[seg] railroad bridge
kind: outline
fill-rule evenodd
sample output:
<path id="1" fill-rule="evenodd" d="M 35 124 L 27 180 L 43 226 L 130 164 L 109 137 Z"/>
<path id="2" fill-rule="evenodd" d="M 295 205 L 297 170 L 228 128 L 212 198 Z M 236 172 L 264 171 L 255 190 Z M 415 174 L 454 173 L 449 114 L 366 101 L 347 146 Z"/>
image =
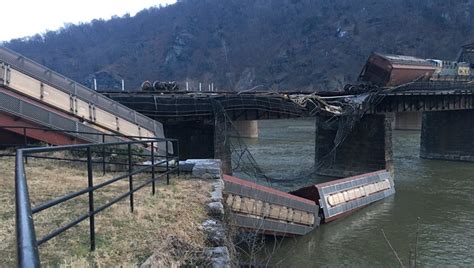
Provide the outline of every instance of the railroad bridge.
<path id="1" fill-rule="evenodd" d="M 281 92 L 277 93 L 261 92 L 234 93 L 196 92 L 111 92 L 105 93 L 108 97 L 158 121 L 163 123 L 166 137 L 176 138 L 180 140 L 180 155 L 184 158 L 219 158 L 223 160 L 225 172 L 231 173 L 231 155 L 227 139 L 233 124 L 241 121 L 311 117 L 315 118 L 316 130 L 315 167 L 318 174 L 339 177 L 345 177 L 382 169 L 392 169 L 392 128 L 395 117 L 404 113 L 422 113 L 421 149 L 420 156 L 424 158 L 469 161 L 474 161 L 474 85 L 470 83 L 423 83 L 419 82 L 393 88 L 354 93 L 338 92 L 311 94 L 300 92 Z"/>

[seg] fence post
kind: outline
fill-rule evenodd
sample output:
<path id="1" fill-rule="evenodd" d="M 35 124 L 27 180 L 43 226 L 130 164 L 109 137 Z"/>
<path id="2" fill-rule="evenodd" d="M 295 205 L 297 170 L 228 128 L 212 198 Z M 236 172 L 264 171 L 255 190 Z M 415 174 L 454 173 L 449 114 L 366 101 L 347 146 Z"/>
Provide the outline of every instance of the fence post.
<path id="1" fill-rule="evenodd" d="M 25 174 L 23 162 L 23 153 L 21 150 L 17 150 L 16 155 L 15 178 L 15 190 L 16 212 L 16 227 L 17 249 L 17 267 L 40 267 L 39 254 L 31 208 Z"/>
<path id="2" fill-rule="evenodd" d="M 130 200 L 130 209 L 132 213 L 134 211 L 133 192 L 133 176 L 131 175 L 132 171 L 132 160 L 131 149 L 131 145 L 132 144 L 128 143 L 128 163 L 129 181 Z"/>
<path id="3" fill-rule="evenodd" d="M 177 173 L 179 177 L 180 175 L 180 163 L 179 165 L 180 159 L 180 153 L 179 140 L 176 140 L 177 147 L 176 150 L 177 150 L 176 154 L 177 158 L 176 157 L 177 161 L 177 166 L 178 170 Z"/>
<path id="4" fill-rule="evenodd" d="M 24 147 L 27 147 L 27 140 L 26 131 L 26 127 L 23 127 L 23 133 L 24 143 Z"/>
<path id="5" fill-rule="evenodd" d="M 167 181 L 167 185 L 169 185 L 169 166 L 168 151 L 168 142 L 169 141 L 165 140 L 166 147 L 166 151 L 165 154 L 166 152 L 165 158 L 166 156 L 166 173 Z"/>
<path id="6" fill-rule="evenodd" d="M 23 130 L 24 144 L 25 149 L 27 146 L 27 138 L 26 131 L 26 127 L 23 127 Z M 28 157 L 26 156 L 23 158 L 25 159 L 25 163 L 28 164 Z"/>
<path id="7" fill-rule="evenodd" d="M 89 210 L 90 232 L 90 247 L 91 251 L 95 251 L 95 233 L 94 206 L 93 189 L 92 191 L 93 183 L 93 178 L 92 163 L 91 148 L 87 146 L 87 164 L 88 182 L 88 186 L 89 190 L 88 194 L 89 200 Z"/>
<path id="8" fill-rule="evenodd" d="M 155 195 L 155 164 L 154 147 L 154 142 L 151 142 L 151 163 L 152 181 L 152 195 Z"/>
<path id="9" fill-rule="evenodd" d="M 105 174 L 105 144 L 104 146 L 105 140 L 105 134 L 102 134 L 102 172 L 104 176 Z"/>

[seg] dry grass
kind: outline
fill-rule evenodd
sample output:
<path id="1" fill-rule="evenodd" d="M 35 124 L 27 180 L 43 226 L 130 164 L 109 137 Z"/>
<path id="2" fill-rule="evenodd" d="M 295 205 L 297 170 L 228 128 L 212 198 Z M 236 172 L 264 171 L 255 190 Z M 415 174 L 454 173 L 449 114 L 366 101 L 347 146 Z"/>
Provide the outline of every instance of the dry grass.
<path id="1" fill-rule="evenodd" d="M 205 245 L 205 235 L 199 228 L 206 216 L 203 205 L 209 200 L 210 182 L 182 177 L 171 179 L 171 185 L 167 185 L 163 182 L 157 184 L 156 196 L 151 196 L 151 185 L 135 193 L 135 211 L 131 214 L 128 198 L 112 206 L 96 216 L 96 251 L 89 252 L 89 224 L 87 220 L 40 246 L 40 255 L 43 266 L 83 267 L 136 266 L 144 261 L 154 252 L 159 252 L 160 264 L 167 265 L 174 263 L 183 263 L 197 252 L 202 251 Z M 26 169 L 29 190 L 33 206 L 45 201 L 69 192 L 87 187 L 87 175 L 85 167 L 60 164 L 56 161 L 40 159 L 29 159 Z M 15 265 L 14 178 L 14 157 L 0 157 L 0 227 L 0 252 L 1 266 L 11 267 Z M 84 195 L 34 215 L 37 238 L 41 237 L 56 228 L 86 213 L 88 209 L 88 196 Z M 128 180 L 123 180 L 94 193 L 95 207 L 100 206 L 128 189 Z M 94 176 L 95 183 L 108 179 L 117 174 L 111 173 L 104 176 Z M 144 180 L 145 176 L 134 176 L 134 184 L 137 185 Z"/>

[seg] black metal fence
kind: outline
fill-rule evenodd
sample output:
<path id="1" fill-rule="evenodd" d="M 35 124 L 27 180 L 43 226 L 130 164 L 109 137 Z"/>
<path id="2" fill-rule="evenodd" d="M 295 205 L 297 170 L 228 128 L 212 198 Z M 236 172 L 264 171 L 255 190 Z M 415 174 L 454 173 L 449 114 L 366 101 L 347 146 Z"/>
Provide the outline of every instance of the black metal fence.
<path id="1" fill-rule="evenodd" d="M 133 137 L 140 140 L 135 140 L 89 144 L 67 145 L 61 146 L 20 148 L 16 150 L 15 179 L 16 220 L 17 256 L 18 267 L 40 267 L 38 246 L 57 236 L 67 230 L 88 219 L 89 223 L 90 249 L 95 250 L 95 215 L 101 212 L 112 205 L 128 197 L 130 205 L 130 212 L 134 211 L 134 193 L 146 186 L 151 184 L 151 192 L 155 195 L 155 183 L 159 180 L 165 180 L 168 185 L 170 181 L 170 174 L 179 172 L 179 155 L 170 153 L 174 143 L 178 147 L 178 141 L 173 139 Z M 77 191 L 66 194 L 32 207 L 28 190 L 25 168 L 27 158 L 35 158 L 69 162 L 82 163 L 87 166 L 87 187 Z M 86 194 L 88 195 L 88 212 L 78 217 L 40 238 L 36 237 L 33 215 L 50 208 Z M 128 181 L 128 191 L 120 194 L 101 206 L 96 206 L 93 192 L 120 181 Z M 106 172 L 106 166 L 119 166 L 120 173 L 114 173 L 112 178 L 103 179 L 98 183 L 94 183 L 94 170 L 101 170 L 104 176 Z M 145 180 L 136 185 L 137 180 L 133 178 L 139 174 L 145 174 Z M 62 156 L 57 156 L 58 152 L 62 152 Z M 156 150 L 160 147 L 165 150 Z"/>

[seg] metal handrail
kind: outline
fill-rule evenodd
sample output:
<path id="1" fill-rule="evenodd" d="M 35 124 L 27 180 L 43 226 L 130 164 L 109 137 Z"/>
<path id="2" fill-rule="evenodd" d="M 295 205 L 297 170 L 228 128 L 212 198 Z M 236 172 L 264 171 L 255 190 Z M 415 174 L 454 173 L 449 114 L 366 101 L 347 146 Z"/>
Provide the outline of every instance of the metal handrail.
<path id="1" fill-rule="evenodd" d="M 29 194 L 25 174 L 23 159 L 23 151 L 17 151 L 15 169 L 15 191 L 16 213 L 16 229 L 17 251 L 17 259 L 18 267 L 40 267 L 38 248 L 32 215 L 31 204 L 29 198 Z"/>
<path id="2" fill-rule="evenodd" d="M 155 194 L 155 181 L 166 176 L 166 183 L 169 184 L 170 174 L 179 171 L 179 155 L 175 153 L 172 157 L 168 150 L 168 143 L 179 142 L 175 139 L 153 138 L 146 138 L 145 140 L 91 144 L 65 145 L 61 146 L 49 147 L 21 148 L 16 150 L 15 182 L 16 214 L 17 260 L 18 267 L 40 267 L 40 262 L 38 246 L 44 243 L 83 221 L 89 219 L 90 250 L 95 250 L 95 215 L 105 209 L 122 200 L 128 196 L 130 199 L 130 209 L 132 213 L 134 209 L 134 200 L 133 193 L 152 183 L 152 194 Z M 29 195 L 25 170 L 25 157 L 34 157 L 34 154 L 39 153 L 74 150 L 85 149 L 87 153 L 87 174 L 88 184 L 87 188 L 61 196 L 38 205 L 32 209 Z M 82 215 L 61 227 L 54 230 L 40 239 L 37 239 L 34 226 L 33 214 L 37 213 L 87 193 L 89 197 L 89 208 L 88 213 Z M 92 148 L 103 147 L 108 146 L 127 146 L 128 172 L 94 185 L 92 153 Z M 109 202 L 97 208 L 94 207 L 94 191 L 102 188 L 113 183 L 128 178 L 129 186 L 128 191 L 116 197 Z M 151 161 L 150 165 L 146 166 L 142 165 L 139 169 L 134 168 L 132 147 L 136 145 L 150 147 L 149 157 Z M 136 186 L 133 183 L 133 176 L 137 174 L 145 172 L 151 170 L 151 178 Z M 166 151 L 163 160 L 157 160 L 156 157 L 163 157 L 155 153 L 156 145 L 162 142 L 166 143 L 165 144 Z M 166 170 L 157 176 L 155 175 L 157 166 L 163 166 L 166 162 Z M 169 162 L 173 160 L 177 161 L 177 165 L 170 166 Z"/>

